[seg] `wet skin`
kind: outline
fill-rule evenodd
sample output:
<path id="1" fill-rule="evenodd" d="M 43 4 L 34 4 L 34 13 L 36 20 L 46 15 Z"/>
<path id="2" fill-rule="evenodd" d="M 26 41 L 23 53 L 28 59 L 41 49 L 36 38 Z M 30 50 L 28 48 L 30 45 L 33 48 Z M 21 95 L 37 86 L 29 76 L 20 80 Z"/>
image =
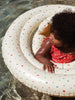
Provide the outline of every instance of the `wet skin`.
<path id="1" fill-rule="evenodd" d="M 41 47 L 37 52 L 35 56 L 36 59 L 43 64 L 44 64 L 43 69 L 43 70 L 47 69 L 49 73 L 50 72 L 53 73 L 55 68 L 56 68 L 58 67 L 51 62 L 50 61 L 50 57 L 49 58 L 50 55 L 50 49 L 52 44 L 57 47 L 58 47 L 62 46 L 62 42 L 56 39 L 55 38 L 53 34 L 49 35 L 52 36 L 44 42 L 41 46 Z M 49 56 L 47 56 L 48 54 Z"/>
<path id="2" fill-rule="evenodd" d="M 35 56 L 36 59 L 43 64 L 44 64 L 43 69 L 43 70 L 47 69 L 49 73 L 50 72 L 53 73 L 55 69 L 56 67 L 57 69 L 57 66 L 53 64 L 50 60 L 51 58 L 50 51 L 51 45 L 53 45 L 58 48 L 58 47 L 62 47 L 63 44 L 62 43 L 61 38 L 60 40 L 59 36 L 55 35 L 57 36 L 54 35 L 57 34 L 57 31 L 54 31 L 54 33 L 50 33 L 50 38 L 45 41 L 41 46 L 41 47 L 37 52 Z M 75 50 L 74 52 L 70 51 L 72 52 L 66 52 L 69 54 L 74 55 L 75 54 Z M 67 48 L 67 46 L 65 43 L 64 47 Z M 65 52 L 65 54 L 66 54 L 66 53 Z"/>

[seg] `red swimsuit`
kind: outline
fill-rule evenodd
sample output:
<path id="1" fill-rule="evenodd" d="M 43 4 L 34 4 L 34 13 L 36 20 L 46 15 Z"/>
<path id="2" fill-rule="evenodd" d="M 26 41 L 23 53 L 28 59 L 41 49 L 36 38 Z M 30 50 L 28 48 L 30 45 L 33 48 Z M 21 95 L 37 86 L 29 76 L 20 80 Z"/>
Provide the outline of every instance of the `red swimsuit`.
<path id="1" fill-rule="evenodd" d="M 50 54 L 51 52 L 52 60 L 56 63 L 68 63 L 73 61 L 74 59 L 75 61 L 75 55 L 67 54 L 62 53 L 59 49 L 58 51 L 58 47 L 57 49 L 54 45 L 51 45 L 51 49 Z M 48 36 L 47 38 L 45 38 L 43 42 L 49 38 Z"/>

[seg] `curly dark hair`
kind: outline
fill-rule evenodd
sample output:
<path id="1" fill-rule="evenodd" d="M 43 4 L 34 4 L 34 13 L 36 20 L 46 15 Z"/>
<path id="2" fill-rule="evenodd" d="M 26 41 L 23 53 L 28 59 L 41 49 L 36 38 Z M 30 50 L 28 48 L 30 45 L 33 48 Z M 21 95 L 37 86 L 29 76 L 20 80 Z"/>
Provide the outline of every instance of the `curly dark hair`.
<path id="1" fill-rule="evenodd" d="M 59 48 L 60 49 L 62 50 L 60 51 L 67 52 L 75 51 L 75 12 L 74 12 L 70 10 L 65 10 L 65 11 L 55 14 L 52 18 L 52 31 L 54 32 L 55 29 L 57 31 L 57 35 L 59 36 L 63 43 L 63 47 Z M 65 43 L 67 46 L 67 48 L 64 48 Z"/>

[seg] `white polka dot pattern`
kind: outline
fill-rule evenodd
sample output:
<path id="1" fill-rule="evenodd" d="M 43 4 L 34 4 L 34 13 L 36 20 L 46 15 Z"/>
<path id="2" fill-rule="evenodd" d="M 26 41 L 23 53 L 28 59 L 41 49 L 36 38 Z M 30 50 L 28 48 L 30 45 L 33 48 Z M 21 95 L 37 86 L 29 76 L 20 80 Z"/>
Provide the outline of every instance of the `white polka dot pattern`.
<path id="1" fill-rule="evenodd" d="M 51 15 L 57 12 L 62 11 L 64 9 L 72 8 L 75 12 L 75 7 L 62 5 L 47 5 L 45 6 L 37 7 L 37 8 L 30 10 L 19 16 L 12 24 L 7 31 L 3 40 L 2 47 L 2 53 L 5 63 L 12 74 L 21 82 L 27 86 L 31 88 L 40 92 L 46 93 L 50 95 L 61 96 L 75 96 L 75 76 L 73 73 L 72 75 L 68 74 L 53 74 L 46 72 L 42 70 L 39 69 L 43 69 L 39 67 L 41 65 L 37 63 L 38 65 L 38 68 L 32 64 L 30 59 L 33 59 L 33 63 L 38 62 L 37 60 L 36 62 L 32 54 L 31 50 L 31 46 L 30 46 L 32 34 L 43 20 L 47 18 L 49 15 L 49 11 Z M 35 20 L 32 22 L 33 18 Z M 29 33 L 30 31 L 30 35 Z M 20 34 L 21 32 L 21 36 Z M 68 69 L 67 71 L 69 71 Z"/>

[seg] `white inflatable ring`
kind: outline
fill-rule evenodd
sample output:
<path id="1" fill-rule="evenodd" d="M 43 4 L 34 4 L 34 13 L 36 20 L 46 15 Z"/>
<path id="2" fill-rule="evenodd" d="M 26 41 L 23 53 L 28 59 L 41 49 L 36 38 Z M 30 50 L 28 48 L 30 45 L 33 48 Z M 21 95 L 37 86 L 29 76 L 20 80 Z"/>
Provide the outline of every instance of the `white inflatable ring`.
<path id="1" fill-rule="evenodd" d="M 41 22 L 41 24 L 39 26 L 38 30 L 36 32 L 35 35 L 34 34 L 33 41 L 32 41 L 32 50 L 33 50 L 34 56 L 38 50 L 40 48 L 43 41 L 46 37 L 44 35 L 40 35 L 40 32 L 43 30 L 43 28 L 45 28 L 51 20 L 51 17 L 48 18 L 44 20 L 43 22 Z M 52 61 L 54 64 L 57 65 L 58 69 L 55 69 L 55 74 L 75 74 L 75 61 L 73 61 L 69 63 L 64 63 L 62 64 L 62 63 L 55 63 Z M 36 65 L 36 67 L 40 68 L 41 69 L 43 65 L 41 66 L 41 64 L 39 64 L 40 63 L 35 61 L 35 62 L 33 62 L 34 60 L 29 57 L 28 57 L 28 60 L 34 65 Z M 24 51 L 24 54 L 25 54 L 25 51 Z M 23 41 L 23 40 L 22 41 Z M 23 47 L 22 48 L 23 48 Z M 24 49 L 23 49 L 24 50 Z M 29 53 L 29 52 L 28 52 Z M 39 66 L 39 67 L 38 66 Z"/>
<path id="2" fill-rule="evenodd" d="M 30 30 L 32 26 L 30 24 L 28 26 L 28 23 L 31 23 L 31 20 L 33 19 L 32 17 L 36 15 L 39 16 L 36 14 L 41 14 L 41 12 L 43 17 L 46 12 L 47 15 L 49 11 L 50 13 L 54 11 L 55 13 L 59 11 L 64 9 L 71 8 L 74 10 L 75 10 L 75 7 L 62 5 L 48 5 L 40 7 L 39 7 L 26 12 L 17 18 L 12 24 L 7 31 L 3 40 L 2 47 L 2 53 L 5 63 L 12 74 L 21 82 L 27 86 L 31 88 L 40 92 L 49 94 L 49 95 L 70 97 L 75 96 L 75 74 L 53 74 L 46 72 L 42 70 L 41 70 L 32 64 L 28 58 L 30 56 L 32 56 L 33 60 L 35 58 L 29 53 L 29 55 L 28 54 L 30 51 L 30 46 L 28 41 L 31 37 L 32 31 L 31 32 L 29 31 L 28 30 L 30 25 Z M 38 25 L 33 28 L 35 32 L 35 30 L 38 26 L 42 20 L 38 23 L 36 22 Z M 27 54 L 28 55 L 27 57 L 26 55 L 23 51 L 27 49 L 28 47 L 28 51 L 25 51 Z M 46 15 L 43 20 L 49 16 Z M 23 38 L 22 34 L 23 35 L 27 36 Z M 23 50 L 22 46 L 26 48 Z M 24 39 L 23 41 L 22 43 L 22 39 Z M 29 22 L 27 22 L 28 20 L 29 20 Z M 26 25 L 26 29 L 25 27 Z M 22 29 L 22 33 L 21 31 Z M 28 34 L 30 35 L 26 35 Z M 21 33 L 21 36 L 20 34 Z"/>

